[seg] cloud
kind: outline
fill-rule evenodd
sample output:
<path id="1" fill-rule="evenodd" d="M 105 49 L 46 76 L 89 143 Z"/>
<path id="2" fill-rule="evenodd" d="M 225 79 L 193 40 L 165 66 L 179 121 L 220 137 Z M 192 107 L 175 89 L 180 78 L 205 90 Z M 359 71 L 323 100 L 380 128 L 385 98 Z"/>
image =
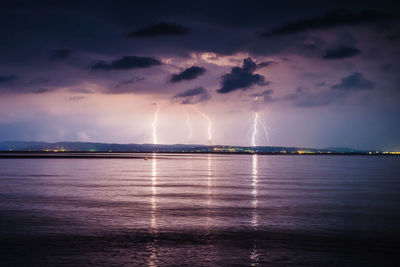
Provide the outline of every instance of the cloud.
<path id="1" fill-rule="evenodd" d="M 239 89 L 244 90 L 249 89 L 253 84 L 260 85 L 268 85 L 270 82 L 266 82 L 264 76 L 257 74 L 253 74 L 257 68 L 257 64 L 250 58 L 246 58 L 243 62 L 243 67 L 233 67 L 230 73 L 223 75 L 221 83 L 222 87 L 216 91 L 219 93 L 228 93 Z"/>
<path id="2" fill-rule="evenodd" d="M 269 89 L 262 92 L 258 93 L 257 93 L 250 95 L 258 100 L 260 98 L 262 99 L 264 103 L 268 103 L 276 101 L 276 99 L 273 99 L 272 96 L 272 94 L 275 92 L 271 89 Z"/>
<path id="3" fill-rule="evenodd" d="M 400 33 L 393 33 L 388 35 L 384 38 L 387 40 L 391 41 L 395 41 L 400 40 Z"/>
<path id="4" fill-rule="evenodd" d="M 86 97 L 84 96 L 71 96 L 66 99 L 70 102 L 76 102 L 84 99 Z"/>
<path id="5" fill-rule="evenodd" d="M 183 99 L 181 103 L 184 104 L 193 104 L 206 101 L 210 99 L 211 97 L 207 90 L 205 88 L 201 87 L 195 87 L 197 88 L 189 89 L 181 93 L 175 95 L 173 98 L 179 98 Z"/>
<path id="6" fill-rule="evenodd" d="M 161 65 L 162 63 L 158 60 L 153 58 L 147 57 L 130 56 L 126 56 L 120 59 L 116 60 L 115 60 L 109 63 L 104 61 L 100 61 L 91 66 L 91 69 L 95 71 L 98 70 L 122 70 L 138 68 L 147 68 L 152 66 Z"/>
<path id="7" fill-rule="evenodd" d="M 271 65 L 278 64 L 277 62 L 273 61 L 263 61 L 265 62 L 258 63 L 257 66 L 258 68 L 267 67 Z"/>
<path id="8" fill-rule="evenodd" d="M 140 76 L 136 76 L 130 79 L 124 80 L 123 80 L 117 83 L 115 87 L 116 88 L 117 88 L 127 85 L 139 82 L 140 81 L 141 81 L 145 80 L 145 78 Z"/>
<path id="9" fill-rule="evenodd" d="M 310 92 L 306 89 L 302 87 L 297 87 L 296 92 L 287 95 L 279 100 L 287 100 L 293 102 L 295 106 L 302 107 L 314 107 L 325 106 L 330 104 L 336 101 L 341 98 L 346 96 L 344 92 L 337 91 L 333 90 L 324 90 L 317 92 Z"/>
<path id="10" fill-rule="evenodd" d="M 318 46 L 314 43 L 305 43 L 307 44 L 303 44 L 303 47 L 310 50 L 314 50 L 318 49 Z"/>
<path id="11" fill-rule="evenodd" d="M 142 28 L 139 29 L 129 34 L 128 33 L 128 37 L 151 37 L 161 36 L 182 35 L 187 35 L 190 31 L 188 28 L 182 25 L 173 23 L 169 23 L 163 22 L 164 23 L 155 24 L 148 27 Z"/>
<path id="12" fill-rule="evenodd" d="M 388 64 L 384 64 L 381 66 L 381 70 L 384 72 L 389 73 L 393 73 L 400 72 L 400 66 L 390 63 L 386 63 Z"/>
<path id="13" fill-rule="evenodd" d="M 332 103 L 336 102 L 349 96 L 353 92 L 361 90 L 367 90 L 375 88 L 375 83 L 371 81 L 367 80 L 363 77 L 362 73 L 356 72 L 348 76 L 344 77 L 340 83 L 324 89 L 317 91 L 312 92 L 306 88 L 300 87 L 297 88 L 295 93 L 288 94 L 278 100 L 284 101 L 284 100 L 293 102 L 295 106 L 304 107 L 309 107 L 326 106 Z M 275 101 L 279 99 L 274 99 Z"/>
<path id="14" fill-rule="evenodd" d="M 179 82 L 185 80 L 190 80 L 194 79 L 203 74 L 204 74 L 206 70 L 202 67 L 192 66 L 177 74 L 173 74 L 170 80 L 172 82 Z"/>
<path id="15" fill-rule="evenodd" d="M 326 59 L 340 59 L 352 57 L 357 55 L 361 54 L 361 50 L 355 47 L 343 46 L 336 49 L 332 49 L 328 50 L 323 58 Z"/>
<path id="16" fill-rule="evenodd" d="M 344 77 L 340 83 L 332 86 L 331 88 L 337 90 L 350 91 L 367 90 L 375 88 L 376 85 L 373 81 L 367 80 L 364 78 L 363 74 L 359 72 L 356 72 L 346 77 Z"/>
<path id="17" fill-rule="evenodd" d="M 73 50 L 65 49 L 60 49 L 62 50 L 57 50 L 52 54 L 51 59 L 56 60 L 63 60 L 67 58 L 71 55 L 72 51 Z"/>
<path id="18" fill-rule="evenodd" d="M 357 25 L 365 23 L 369 23 L 374 21 L 390 19 L 392 18 L 376 11 L 371 10 L 358 12 L 354 12 L 343 10 L 342 9 L 329 12 L 325 14 L 314 18 L 302 19 L 288 23 L 282 26 L 274 28 L 271 30 L 262 34 L 261 37 L 270 37 L 284 35 L 293 34 L 309 30 L 322 29 L 332 28 L 341 26 L 350 25 Z"/>
<path id="19" fill-rule="evenodd" d="M 38 88 L 22 87 L 18 87 L 12 86 L 14 87 L 3 87 L 0 89 L 0 93 L 4 93 L 21 94 L 41 94 L 49 92 L 50 90 L 46 88 Z"/>
<path id="20" fill-rule="evenodd" d="M 16 75 L 0 75 L 0 84 L 4 84 L 10 82 L 11 82 L 17 79 Z"/>
<path id="21" fill-rule="evenodd" d="M 46 93 L 50 90 L 46 88 L 39 88 L 37 89 L 33 89 L 29 91 L 30 93 L 39 94 Z"/>

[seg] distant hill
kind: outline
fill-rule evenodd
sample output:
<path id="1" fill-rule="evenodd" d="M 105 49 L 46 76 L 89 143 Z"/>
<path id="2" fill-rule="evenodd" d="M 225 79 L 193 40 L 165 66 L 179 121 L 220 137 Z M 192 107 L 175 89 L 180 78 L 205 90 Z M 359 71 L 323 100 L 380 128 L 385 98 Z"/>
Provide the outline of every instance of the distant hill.
<path id="1" fill-rule="evenodd" d="M 180 144 L 168 145 L 138 144 L 125 144 L 107 143 L 85 142 L 59 142 L 55 143 L 37 142 L 11 141 L 0 142 L 0 151 L 29 151 L 68 152 L 73 151 L 78 152 L 184 152 L 188 153 L 192 152 L 203 153 L 211 152 L 220 153 L 268 153 L 291 154 L 339 153 L 356 154 L 364 154 L 369 152 L 363 151 L 359 151 L 349 148 L 333 148 L 321 149 L 307 148 L 287 147 L 265 146 L 257 146 L 255 147 L 247 146 L 195 145 Z"/>

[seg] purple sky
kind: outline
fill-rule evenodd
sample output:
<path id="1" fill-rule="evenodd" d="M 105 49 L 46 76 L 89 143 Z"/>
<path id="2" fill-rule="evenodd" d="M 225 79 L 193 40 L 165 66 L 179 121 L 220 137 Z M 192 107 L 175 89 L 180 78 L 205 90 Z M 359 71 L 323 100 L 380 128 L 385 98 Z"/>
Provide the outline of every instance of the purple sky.
<path id="1" fill-rule="evenodd" d="M 134 1 L 116 1 L 105 5 L 94 1 L 25 2 L 2 4 L 0 20 L 0 141 L 86 141 L 128 143 L 153 143 L 152 123 L 158 106 L 159 110 L 156 131 L 158 143 L 172 144 L 179 143 L 208 144 L 208 120 L 194 108 L 210 117 L 212 144 L 252 145 L 255 111 L 268 127 L 268 139 L 264 135 L 262 126 L 258 123 L 255 144 L 260 145 L 316 147 L 348 147 L 366 149 L 399 150 L 400 146 L 400 24 L 398 7 L 384 1 L 327 1 L 324 7 L 312 6 L 302 2 L 302 7 L 296 6 L 297 1 L 283 1 L 280 6 L 270 6 L 264 1 L 147 1 L 139 4 Z"/>

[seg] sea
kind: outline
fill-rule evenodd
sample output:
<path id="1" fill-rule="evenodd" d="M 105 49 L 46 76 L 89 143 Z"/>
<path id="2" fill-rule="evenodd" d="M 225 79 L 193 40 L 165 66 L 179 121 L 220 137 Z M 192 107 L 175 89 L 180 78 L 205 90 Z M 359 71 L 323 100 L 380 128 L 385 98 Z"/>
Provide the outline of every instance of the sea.
<path id="1" fill-rule="evenodd" d="M 103 154 L 99 157 L 41 158 L 28 157 L 0 158 L 0 266 L 400 266 L 400 156 L 315 155 L 160 154 L 124 154 L 119 157 L 114 154 Z"/>

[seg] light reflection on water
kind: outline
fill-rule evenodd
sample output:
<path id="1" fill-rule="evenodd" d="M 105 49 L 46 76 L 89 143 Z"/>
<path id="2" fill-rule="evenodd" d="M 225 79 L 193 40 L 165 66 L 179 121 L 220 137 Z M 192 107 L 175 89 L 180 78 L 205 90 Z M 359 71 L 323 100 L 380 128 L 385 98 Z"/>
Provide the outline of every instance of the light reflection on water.
<path id="1" fill-rule="evenodd" d="M 258 161 L 256 153 L 252 158 L 252 192 L 253 198 L 252 205 L 253 209 L 252 218 L 252 225 L 255 230 L 256 230 L 258 225 L 257 208 L 258 201 L 257 200 L 257 196 L 258 192 L 257 192 L 258 172 Z"/>
<path id="2" fill-rule="evenodd" d="M 394 157 L 289 156 L 189 154 L 151 154 L 148 160 L 138 159 L 0 159 L 0 231 L 5 265 L 48 265 L 59 265 L 67 260 L 74 266 L 85 265 L 107 266 L 114 265 L 143 265 L 154 266 L 177 265 L 273 265 L 296 266 L 300 263 L 307 265 L 341 265 L 348 261 L 353 266 L 383 265 L 390 266 L 381 255 L 390 255 L 400 236 L 399 224 L 400 160 Z M 22 249 L 23 254 L 16 256 L 12 253 Z"/>
<path id="3" fill-rule="evenodd" d="M 152 177 L 151 188 L 152 192 L 151 201 L 151 228 L 153 233 L 157 233 L 157 223 L 156 219 L 157 209 L 157 198 L 156 200 L 157 194 L 157 155 L 153 153 L 152 162 L 152 172 L 151 179 Z"/>
<path id="4" fill-rule="evenodd" d="M 149 261 L 149 266 L 154 267 L 152 266 L 157 266 L 157 236 L 158 232 L 157 225 L 157 198 L 156 200 L 157 194 L 157 157 L 156 153 L 153 153 L 152 158 L 152 165 L 151 180 L 152 178 L 151 185 L 152 194 L 151 199 L 151 234 L 153 237 L 153 242 L 150 242 L 150 247 L 149 248 L 150 252 Z"/>
<path id="5" fill-rule="evenodd" d="M 258 225 L 257 206 L 258 202 L 257 201 L 257 197 L 258 191 L 257 193 L 258 172 L 258 157 L 255 153 L 252 157 L 252 192 L 253 198 L 252 205 L 253 209 L 252 214 L 252 220 L 251 222 L 254 230 L 257 230 Z M 259 261 L 259 256 L 257 248 L 257 244 L 254 240 L 253 243 L 253 249 L 252 249 L 250 254 L 251 266 L 257 266 Z"/>
<path id="6" fill-rule="evenodd" d="M 212 185 L 212 158 L 211 154 L 208 154 L 207 159 L 207 204 L 208 212 L 206 216 L 206 225 L 207 233 L 209 233 L 210 229 L 211 214 L 210 210 L 212 203 L 211 187 Z"/>

